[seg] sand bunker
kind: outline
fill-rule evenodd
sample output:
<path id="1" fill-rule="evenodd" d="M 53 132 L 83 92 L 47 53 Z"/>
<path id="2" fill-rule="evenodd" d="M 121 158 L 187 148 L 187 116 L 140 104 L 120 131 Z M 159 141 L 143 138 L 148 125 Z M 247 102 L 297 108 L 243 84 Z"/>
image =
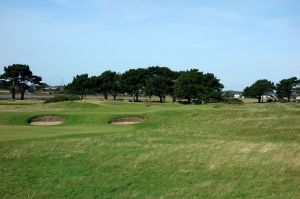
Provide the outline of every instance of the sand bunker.
<path id="1" fill-rule="evenodd" d="M 124 117 L 126 118 L 121 118 L 113 120 L 111 123 L 111 124 L 118 125 L 125 125 L 134 124 L 141 123 L 145 121 L 145 119 L 140 117 Z"/>
<path id="2" fill-rule="evenodd" d="M 56 125 L 60 124 L 64 122 L 64 118 L 56 116 L 43 116 L 41 117 L 36 117 L 29 120 L 29 123 L 32 125 L 43 126 Z"/>

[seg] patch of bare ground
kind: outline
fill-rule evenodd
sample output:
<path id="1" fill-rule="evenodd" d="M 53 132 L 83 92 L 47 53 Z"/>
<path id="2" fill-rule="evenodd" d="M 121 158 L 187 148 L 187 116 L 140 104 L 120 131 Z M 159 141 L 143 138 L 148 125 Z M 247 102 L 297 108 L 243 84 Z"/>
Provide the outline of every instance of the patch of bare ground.
<path id="1" fill-rule="evenodd" d="M 58 125 L 64 122 L 64 118 L 56 116 L 43 116 L 39 117 L 36 117 L 29 120 L 29 124 L 37 126 L 47 126 Z"/>
<path id="2" fill-rule="evenodd" d="M 113 119 L 115 120 L 111 121 L 111 124 L 116 125 L 127 125 L 141 123 L 145 121 L 145 119 L 140 117 L 124 117 L 126 118 Z"/>

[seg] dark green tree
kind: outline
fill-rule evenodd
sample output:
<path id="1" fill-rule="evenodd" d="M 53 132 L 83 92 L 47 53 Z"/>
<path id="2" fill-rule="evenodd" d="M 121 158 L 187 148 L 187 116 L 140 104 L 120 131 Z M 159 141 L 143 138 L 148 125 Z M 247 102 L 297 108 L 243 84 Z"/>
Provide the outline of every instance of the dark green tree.
<path id="1" fill-rule="evenodd" d="M 172 80 L 168 82 L 168 92 L 167 92 L 172 98 L 173 104 L 176 100 L 176 96 L 177 97 L 175 92 L 175 88 L 176 84 L 178 78 L 182 72 L 172 71 L 173 75 L 172 73 Z"/>
<path id="2" fill-rule="evenodd" d="M 165 101 L 165 98 L 168 93 L 168 82 L 170 81 L 169 78 L 165 77 L 155 77 L 147 79 L 145 90 L 145 94 L 149 96 L 150 96 L 150 94 L 154 95 L 159 97 L 161 103 Z"/>
<path id="3" fill-rule="evenodd" d="M 290 103 L 291 95 L 296 88 L 300 86 L 300 79 L 297 79 L 297 77 L 291 77 L 293 78 L 285 79 L 281 80 L 276 86 L 276 92 L 278 96 L 278 97 L 282 98 L 287 97 Z"/>
<path id="4" fill-rule="evenodd" d="M 296 87 L 298 88 L 295 88 L 295 93 L 299 95 L 300 95 L 300 87 Z"/>
<path id="5" fill-rule="evenodd" d="M 0 77 L 0 85 L 0 89 L 7 89 L 7 90 L 11 88 L 11 86 L 9 82 L 7 81 L 5 81 L 7 80 L 3 78 L 2 80 L 1 78 L 3 77 Z"/>
<path id="6" fill-rule="evenodd" d="M 101 93 L 103 94 L 105 99 L 107 99 L 109 94 L 111 94 L 113 97 L 115 101 L 118 94 L 121 90 L 121 84 L 120 86 L 121 75 L 117 73 L 109 70 L 104 72 L 99 76 L 99 81 L 101 82 L 100 89 Z"/>
<path id="7" fill-rule="evenodd" d="M 170 81 L 171 83 L 173 77 L 173 73 L 170 69 L 166 67 L 152 66 L 147 69 L 147 77 L 146 81 L 145 94 L 149 96 L 154 95 L 158 96 L 160 100 L 161 103 L 164 102 L 166 95 L 170 93 L 167 92 L 170 90 L 169 86 L 171 86 Z"/>
<path id="8" fill-rule="evenodd" d="M 40 83 L 43 79 L 39 76 L 33 75 L 33 74 L 28 65 L 18 64 L 14 64 L 3 68 L 5 73 L 1 75 L 1 79 L 3 79 L 8 82 L 11 86 L 12 99 L 15 99 L 16 90 L 17 88 L 20 90 L 21 94 L 21 100 L 24 100 L 24 96 L 26 91 L 27 91 L 31 84 L 40 84 Z"/>
<path id="9" fill-rule="evenodd" d="M 259 103 L 261 103 L 262 97 L 262 95 L 268 92 L 273 92 L 273 91 L 275 88 L 274 83 L 265 79 L 261 79 L 263 80 L 258 80 L 253 84 L 250 86 L 245 88 L 243 92 L 243 95 L 247 97 L 253 97 L 257 99 Z"/>
<path id="10" fill-rule="evenodd" d="M 89 79 L 89 88 L 88 93 L 93 94 L 100 94 L 102 93 L 101 89 L 102 85 L 102 79 L 101 81 L 100 76 L 91 76 Z"/>
<path id="11" fill-rule="evenodd" d="M 196 69 L 192 69 L 192 70 L 181 72 L 176 82 L 175 88 L 175 92 L 176 96 L 180 98 L 184 98 L 188 100 L 188 103 L 190 103 L 192 99 L 196 99 L 205 103 L 207 102 L 211 102 L 222 99 L 221 98 L 221 91 L 223 88 L 223 86 L 219 81 L 214 75 L 210 73 L 204 74 Z"/>
<path id="12" fill-rule="evenodd" d="M 154 94 L 154 81 L 153 79 L 149 79 L 146 81 L 145 90 L 145 95 L 148 96 L 149 96 L 151 102 L 151 99 Z"/>
<path id="13" fill-rule="evenodd" d="M 191 69 L 193 70 L 186 71 L 181 73 L 178 78 L 176 82 L 175 89 L 175 93 L 178 98 L 183 98 L 188 100 L 188 103 L 190 103 L 192 99 L 198 98 L 199 95 L 202 91 L 203 84 L 202 86 L 203 73 L 198 71 L 197 69 Z"/>
<path id="14" fill-rule="evenodd" d="M 137 69 L 131 69 L 122 74 L 121 83 L 123 88 L 125 92 L 127 92 L 133 96 L 133 101 L 135 101 L 135 102 L 139 100 L 139 94 L 144 91 L 145 86 L 146 82 L 147 72 L 145 69 L 139 68 Z"/>
<path id="15" fill-rule="evenodd" d="M 199 98 L 201 100 L 206 103 L 206 102 L 210 102 L 219 101 L 222 99 L 222 90 L 224 87 L 220 82 L 220 80 L 215 77 L 214 74 L 210 73 L 205 73 L 207 74 L 203 74 L 202 83 L 202 88 L 201 86 L 202 91 L 200 91 Z"/>
<path id="16" fill-rule="evenodd" d="M 76 77 L 73 77 L 73 81 L 66 86 L 65 90 L 70 93 L 74 94 L 79 95 L 81 99 L 85 98 L 87 94 L 91 91 L 93 87 L 92 88 L 91 80 L 88 76 L 88 74 L 82 74 L 80 75 L 76 75 Z"/>

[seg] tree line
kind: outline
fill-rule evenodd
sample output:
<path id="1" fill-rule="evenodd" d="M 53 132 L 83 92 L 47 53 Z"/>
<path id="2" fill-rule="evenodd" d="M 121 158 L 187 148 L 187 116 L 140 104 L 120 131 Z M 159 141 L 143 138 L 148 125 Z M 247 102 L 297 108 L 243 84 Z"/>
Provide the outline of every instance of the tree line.
<path id="1" fill-rule="evenodd" d="M 223 100 L 222 90 L 224 86 L 220 82 L 212 73 L 204 73 L 196 69 L 192 69 L 184 71 L 174 71 L 167 67 L 153 66 L 146 68 L 130 69 L 121 74 L 114 71 L 107 70 L 98 76 L 91 76 L 84 74 L 76 75 L 71 82 L 65 88 L 65 92 L 78 95 L 83 99 L 88 94 L 102 94 L 106 100 L 110 94 L 115 101 L 118 95 L 127 93 L 133 97 L 132 101 L 139 102 L 139 96 L 147 96 L 151 99 L 152 96 L 157 96 L 160 102 L 164 102 L 167 96 L 171 96 L 174 102 L 178 99 L 186 99 L 188 104 L 195 100 L 199 103 L 215 102 Z M 33 74 L 28 65 L 20 64 L 14 64 L 3 68 L 4 72 L 0 77 L 0 87 L 10 88 L 13 100 L 15 99 L 16 91 L 20 91 L 22 101 L 24 98 L 24 94 L 33 84 L 36 88 L 43 85 L 41 77 Z M 296 77 L 287 78 L 282 80 L 276 84 L 266 79 L 259 80 L 244 89 L 243 96 L 257 98 L 259 103 L 265 93 L 271 92 L 275 92 L 279 98 L 287 98 L 289 102 L 292 95 L 297 89 L 300 95 L 300 80 Z"/>
<path id="2" fill-rule="evenodd" d="M 191 103 L 191 101 L 196 99 L 204 103 L 221 100 L 223 86 L 217 78 L 211 73 L 205 73 L 201 72 L 196 69 L 193 69 L 185 71 L 173 71 L 167 67 L 151 66 L 152 67 L 144 68 L 130 69 L 123 73 L 119 73 L 108 70 L 97 76 L 93 76 L 89 77 L 88 74 L 83 74 L 75 76 L 72 82 L 65 87 L 65 90 L 70 93 L 80 95 L 82 99 L 88 94 L 102 94 L 106 100 L 110 94 L 115 101 L 119 93 L 126 93 L 132 96 L 135 102 L 139 101 L 139 95 L 147 96 L 151 99 L 152 96 L 157 96 L 162 104 L 165 100 L 166 96 L 171 96 L 174 102 L 178 98 L 187 100 L 187 103 Z"/>
<path id="3" fill-rule="evenodd" d="M 243 92 L 243 95 L 247 97 L 252 97 L 257 99 L 260 104 L 262 101 L 262 96 L 267 93 L 272 93 L 276 91 L 277 96 L 280 98 L 286 98 L 289 103 L 291 100 L 292 93 L 296 91 L 297 89 L 299 92 L 300 84 L 300 80 L 296 77 L 292 77 L 287 79 L 282 79 L 279 83 L 275 84 L 269 80 L 265 79 L 258 80 L 250 86 L 246 87 Z"/>
<path id="4" fill-rule="evenodd" d="M 30 88 L 30 84 L 35 84 L 40 85 L 42 80 L 43 79 L 39 76 L 33 75 L 33 74 L 28 65 L 20 64 L 14 64 L 3 68 L 4 69 L 4 74 L 0 75 L 1 85 L 3 86 L 10 87 L 11 92 L 12 96 L 12 99 L 15 99 L 16 91 L 19 90 L 21 94 L 21 100 L 24 100 L 24 96 L 26 91 Z"/>

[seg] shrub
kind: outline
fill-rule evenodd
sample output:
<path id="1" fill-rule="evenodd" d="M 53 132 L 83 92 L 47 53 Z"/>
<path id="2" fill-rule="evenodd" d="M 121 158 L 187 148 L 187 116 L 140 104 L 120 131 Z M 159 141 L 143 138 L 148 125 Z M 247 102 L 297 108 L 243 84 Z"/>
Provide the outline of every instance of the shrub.
<path id="1" fill-rule="evenodd" d="M 71 101 L 80 100 L 80 97 L 76 95 L 59 95 L 52 97 L 46 100 L 44 103 L 53 103 L 67 101 Z"/>
<path id="2" fill-rule="evenodd" d="M 286 99 L 281 98 L 276 101 L 282 103 L 287 103 L 289 101 Z"/>
<path id="3" fill-rule="evenodd" d="M 224 99 L 224 102 L 228 104 L 243 104 L 243 101 L 239 99 L 233 98 L 228 98 Z"/>
<path id="4" fill-rule="evenodd" d="M 192 102 L 192 104 L 198 105 L 202 103 L 201 102 L 199 99 L 193 99 Z"/>
<path id="5" fill-rule="evenodd" d="M 181 104 L 185 104 L 183 105 L 187 104 L 191 104 L 187 101 L 183 100 L 179 100 L 178 103 Z"/>

